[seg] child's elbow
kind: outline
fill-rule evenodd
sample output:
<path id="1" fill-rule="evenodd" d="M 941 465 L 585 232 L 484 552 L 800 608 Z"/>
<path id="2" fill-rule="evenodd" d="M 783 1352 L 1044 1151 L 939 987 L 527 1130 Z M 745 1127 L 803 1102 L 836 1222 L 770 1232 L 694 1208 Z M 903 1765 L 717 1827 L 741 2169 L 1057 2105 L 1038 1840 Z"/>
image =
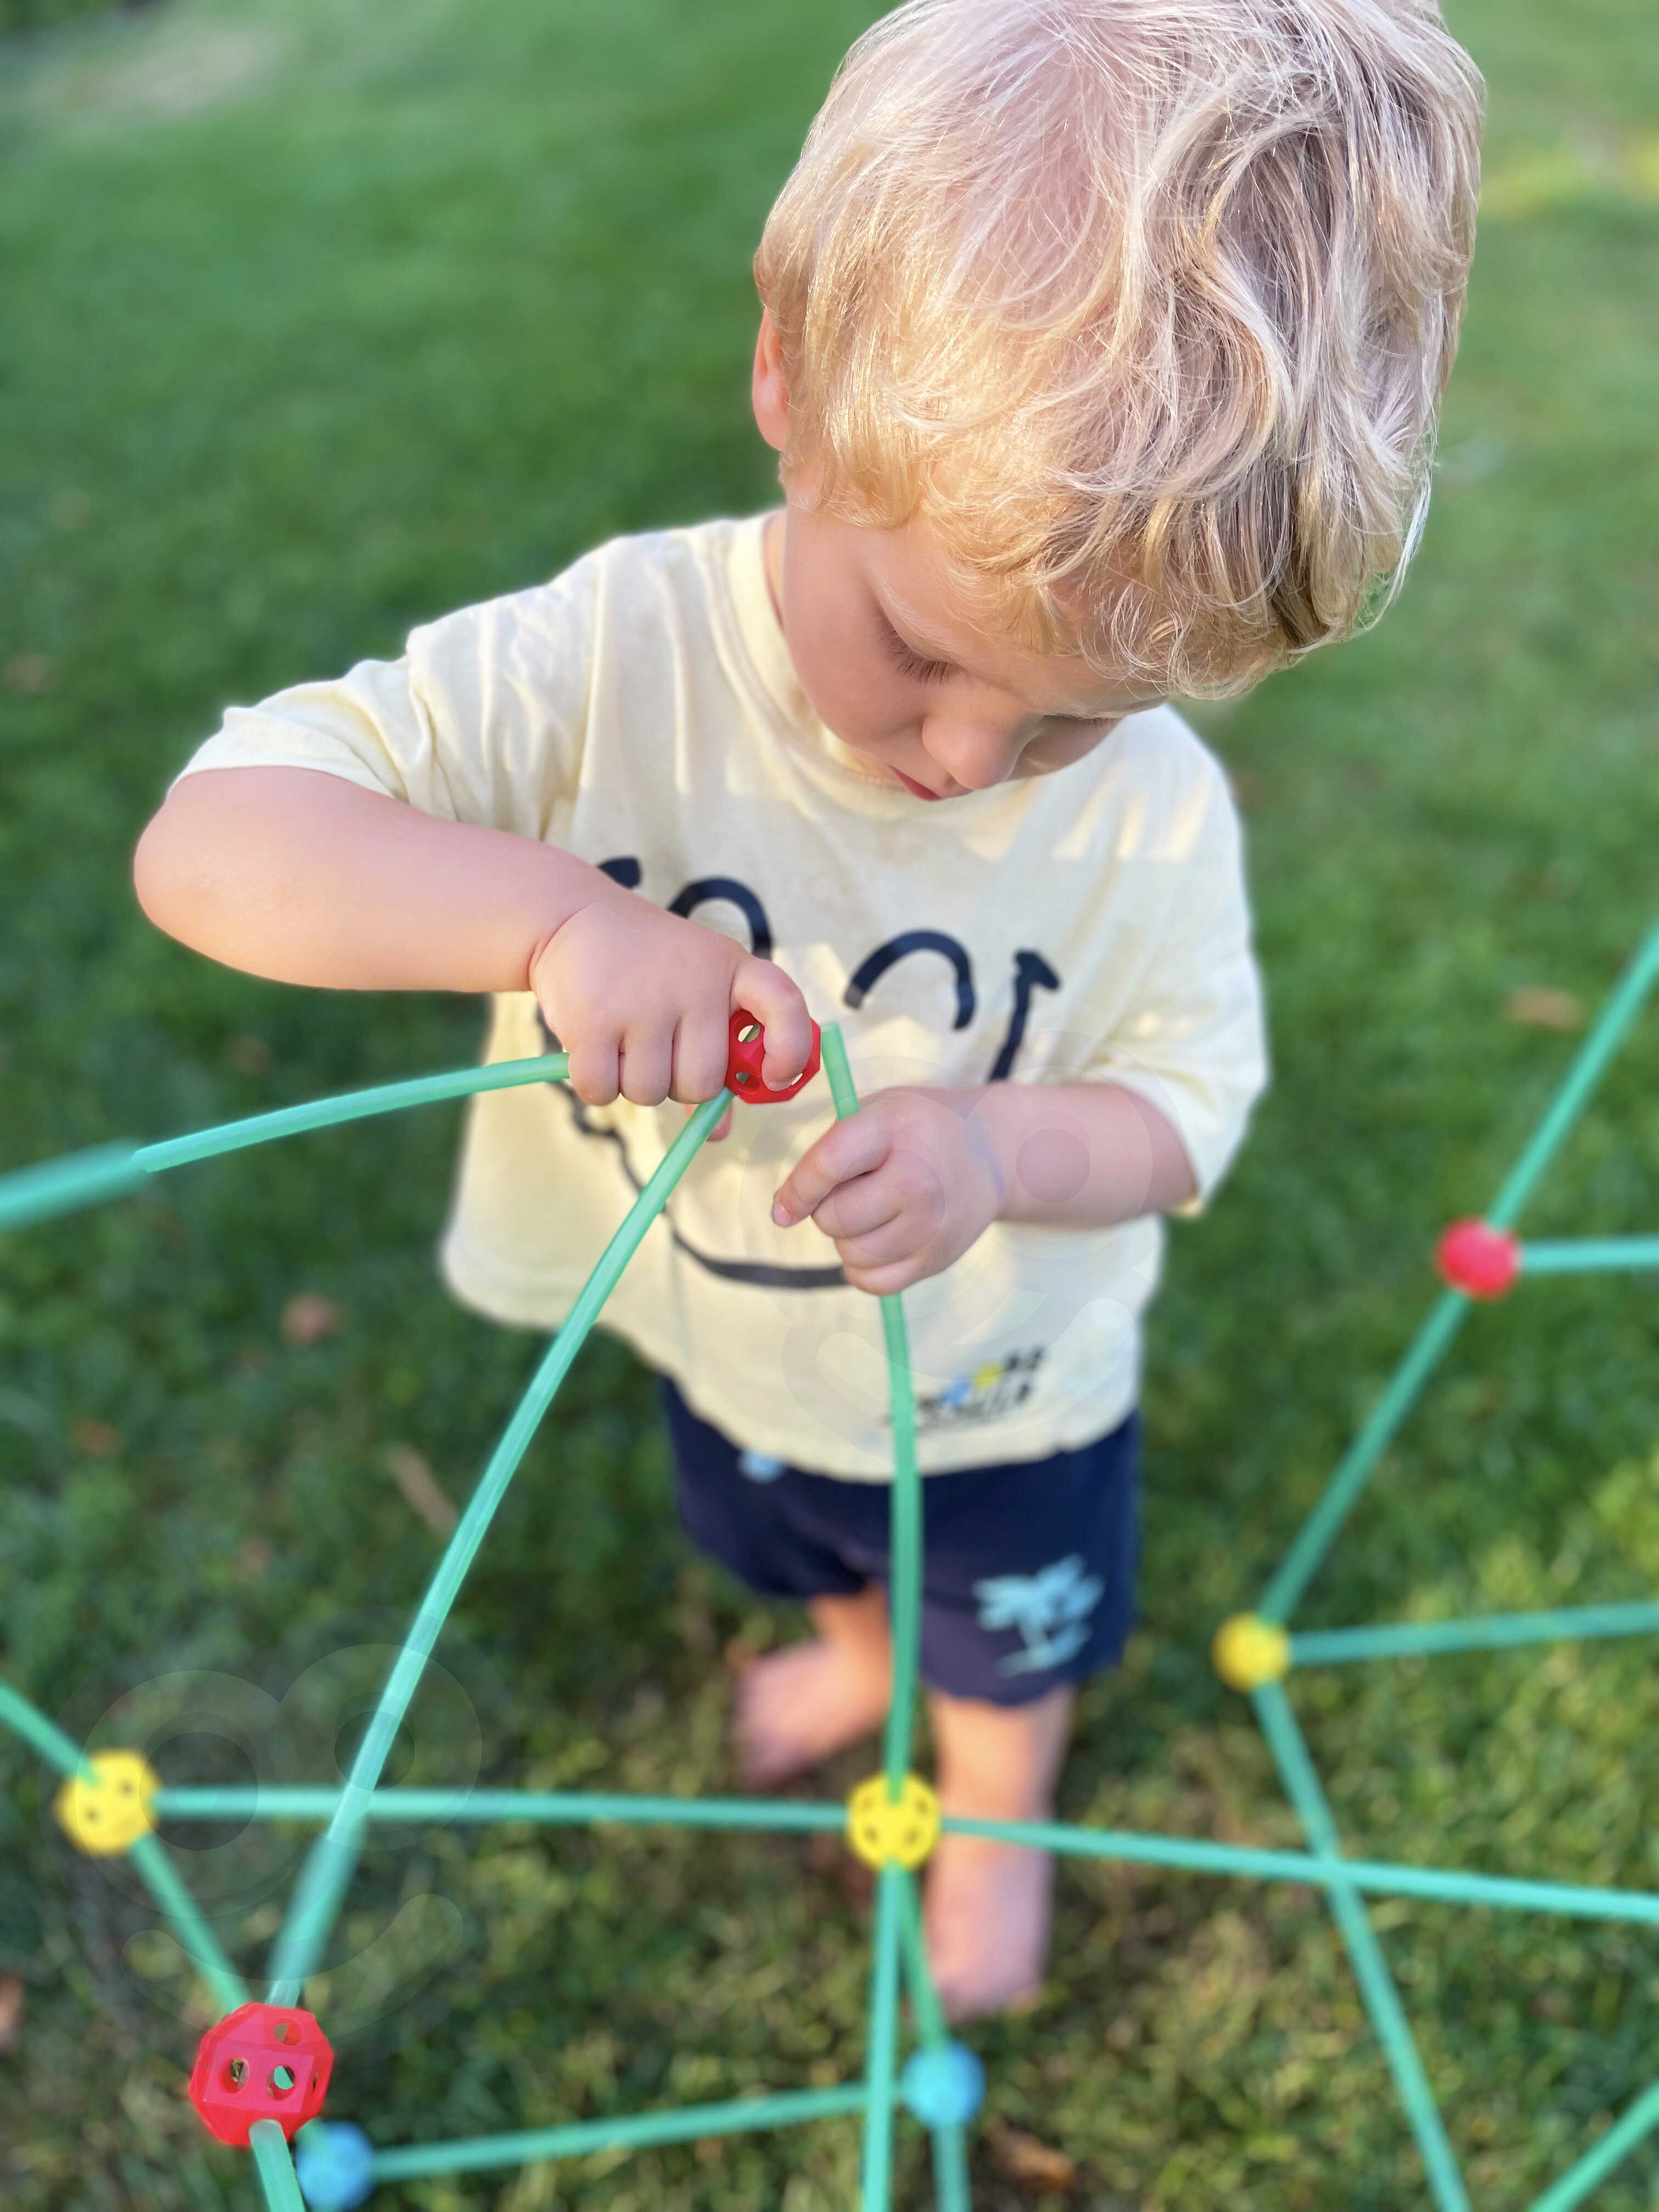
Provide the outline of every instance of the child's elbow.
<path id="1" fill-rule="evenodd" d="M 199 934 L 202 905 L 210 894 L 199 824 L 190 819 L 194 811 L 177 790 L 170 795 L 142 834 L 134 854 L 131 876 L 138 904 L 148 919 L 165 933 L 187 943 L 195 943 Z"/>

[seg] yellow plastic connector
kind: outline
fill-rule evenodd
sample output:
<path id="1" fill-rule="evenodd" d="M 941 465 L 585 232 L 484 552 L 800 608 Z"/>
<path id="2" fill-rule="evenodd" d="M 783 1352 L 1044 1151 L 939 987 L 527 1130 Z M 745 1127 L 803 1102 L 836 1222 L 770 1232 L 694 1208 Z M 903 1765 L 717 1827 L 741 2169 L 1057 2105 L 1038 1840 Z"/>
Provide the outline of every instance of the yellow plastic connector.
<path id="1" fill-rule="evenodd" d="M 878 1774 L 859 1784 L 848 1799 L 847 1835 L 849 1846 L 860 1859 L 874 1869 L 895 1863 L 908 1870 L 919 1868 L 932 1852 L 940 1834 L 940 1807 L 935 1791 L 916 1774 L 906 1775 L 897 1801 L 890 1797 L 885 1776 Z"/>
<path id="2" fill-rule="evenodd" d="M 124 1853 L 156 1826 L 151 1803 L 161 1785 L 159 1778 L 140 1753 L 114 1749 L 90 1754 L 94 1776 L 70 1778 L 59 1790 L 53 1806 L 59 1823 L 78 1849 L 89 1856 L 115 1856 Z"/>
<path id="3" fill-rule="evenodd" d="M 1231 1617 L 1221 1625 L 1212 1641 L 1211 1656 L 1218 1674 L 1229 1686 L 1243 1692 L 1283 1679 L 1291 1669 L 1291 1642 L 1286 1630 L 1253 1613 L 1241 1613 Z"/>

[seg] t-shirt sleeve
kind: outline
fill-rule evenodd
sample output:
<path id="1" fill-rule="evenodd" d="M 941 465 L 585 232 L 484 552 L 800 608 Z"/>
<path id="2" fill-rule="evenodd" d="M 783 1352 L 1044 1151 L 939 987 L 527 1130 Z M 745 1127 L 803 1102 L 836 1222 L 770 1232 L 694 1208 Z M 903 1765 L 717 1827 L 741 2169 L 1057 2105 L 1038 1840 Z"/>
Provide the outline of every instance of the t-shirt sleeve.
<path id="1" fill-rule="evenodd" d="M 218 732 L 198 749 L 183 774 L 245 767 L 295 766 L 325 772 L 440 817 L 546 840 L 580 776 L 591 679 L 595 590 L 591 563 L 580 562 L 550 584 L 459 611 L 415 630 L 398 660 L 361 662 L 338 680 L 295 685 L 253 708 L 230 708 Z"/>
<path id="2" fill-rule="evenodd" d="M 1253 953 L 1241 828 L 1224 775 L 1212 757 L 1189 737 L 1178 785 L 1157 824 L 1144 881 L 1159 912 L 1145 916 L 1144 955 L 1128 1005 L 1095 1052 L 1090 1073 L 1138 1091 L 1158 1107 L 1182 1136 L 1199 1189 L 1192 1211 L 1215 1190 L 1243 1139 L 1252 1105 L 1267 1085 L 1268 1068 L 1261 988 Z"/>

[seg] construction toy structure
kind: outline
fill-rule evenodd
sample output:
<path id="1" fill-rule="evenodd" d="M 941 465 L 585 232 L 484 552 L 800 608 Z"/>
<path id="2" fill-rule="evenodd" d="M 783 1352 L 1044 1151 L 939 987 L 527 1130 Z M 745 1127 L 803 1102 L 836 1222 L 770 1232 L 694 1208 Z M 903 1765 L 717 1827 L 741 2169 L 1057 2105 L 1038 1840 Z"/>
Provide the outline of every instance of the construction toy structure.
<path id="1" fill-rule="evenodd" d="M 1250 1698 L 1308 1845 L 1304 1851 L 1254 1850 L 1187 1838 L 1048 1825 L 942 1819 L 935 1793 L 909 1767 L 917 1686 L 922 1515 L 904 1315 L 900 1297 L 880 1298 L 894 1436 L 890 1590 L 895 1662 L 881 1769 L 845 1803 L 380 1787 L 382 1770 L 445 1620 L 530 1441 L 622 1271 L 732 1096 L 762 1104 L 757 1033 L 746 1016 L 734 1016 L 728 1091 L 696 1109 L 608 1247 L 527 1388 L 449 1541 L 368 1723 L 343 1790 L 164 1788 L 137 1751 L 86 1753 L 13 1687 L 0 1682 L 0 1716 L 64 1778 L 56 1802 L 62 1826 L 82 1851 L 129 1858 L 222 2013 L 202 2038 L 190 2082 L 191 2100 L 216 2137 L 249 2149 L 269 2212 L 352 2212 L 382 2183 L 848 2117 L 862 2124 L 861 2212 L 888 2212 L 896 2111 L 906 2111 L 930 2131 L 937 2203 L 946 2212 L 970 2205 L 966 2131 L 983 2094 L 984 2074 L 973 2053 L 949 2035 L 929 1979 L 915 1876 L 945 1828 L 1058 1852 L 1322 1890 L 1398 2089 L 1437 2212 L 1464 2212 L 1470 2202 L 1364 1900 L 1386 1895 L 1659 1925 L 1659 1896 L 1346 1857 L 1284 1683 L 1293 1669 L 1362 1660 L 1659 1632 L 1659 1601 L 1297 1634 L 1290 1619 L 1384 1450 L 1452 1344 L 1473 1299 L 1504 1297 L 1528 1278 L 1573 1272 L 1659 1268 L 1659 1236 L 1526 1244 L 1513 1226 L 1659 980 L 1659 928 L 1654 929 L 1610 998 L 1513 1170 L 1483 1218 L 1455 1224 L 1438 1246 L 1445 1286 L 1255 1609 L 1224 1623 L 1212 1650 L 1221 1676 Z M 835 1831 L 877 1872 L 868 2026 L 861 2075 L 842 2084 L 456 2142 L 380 2144 L 353 2123 L 319 2118 L 333 2059 L 324 2027 L 300 2003 L 344 1901 L 369 1822 L 410 1821 L 678 1824 L 736 1830 Z M 0 1230 L 133 1191 L 151 1176 L 211 1156 L 333 1124 L 486 1090 L 564 1079 L 563 1054 L 380 1087 L 143 1147 L 112 1146 L 0 1178 Z M 167 1820 L 226 1817 L 319 1823 L 256 2000 L 180 1879 L 158 1832 Z M 1659 2124 L 1659 2086 L 1650 2087 L 1529 2209 L 1570 2212 Z M 859 1106 L 838 1030 L 823 1032 L 823 1058 L 838 1115 Z M 901 1990 L 908 1998 L 916 2044 L 901 2067 Z"/>

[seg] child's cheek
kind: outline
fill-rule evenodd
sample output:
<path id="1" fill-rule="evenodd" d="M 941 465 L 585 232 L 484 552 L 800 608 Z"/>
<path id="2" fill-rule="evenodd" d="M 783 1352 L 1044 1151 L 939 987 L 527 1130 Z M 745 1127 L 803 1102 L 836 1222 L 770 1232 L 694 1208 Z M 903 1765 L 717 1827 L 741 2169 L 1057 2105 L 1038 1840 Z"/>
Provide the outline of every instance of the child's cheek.
<path id="1" fill-rule="evenodd" d="M 809 700 L 822 720 L 844 744 L 857 750 L 878 751 L 903 734 L 908 723 L 889 671 L 869 668 L 860 656 L 824 638 L 818 650 L 801 648 L 796 654 L 797 672 Z"/>

